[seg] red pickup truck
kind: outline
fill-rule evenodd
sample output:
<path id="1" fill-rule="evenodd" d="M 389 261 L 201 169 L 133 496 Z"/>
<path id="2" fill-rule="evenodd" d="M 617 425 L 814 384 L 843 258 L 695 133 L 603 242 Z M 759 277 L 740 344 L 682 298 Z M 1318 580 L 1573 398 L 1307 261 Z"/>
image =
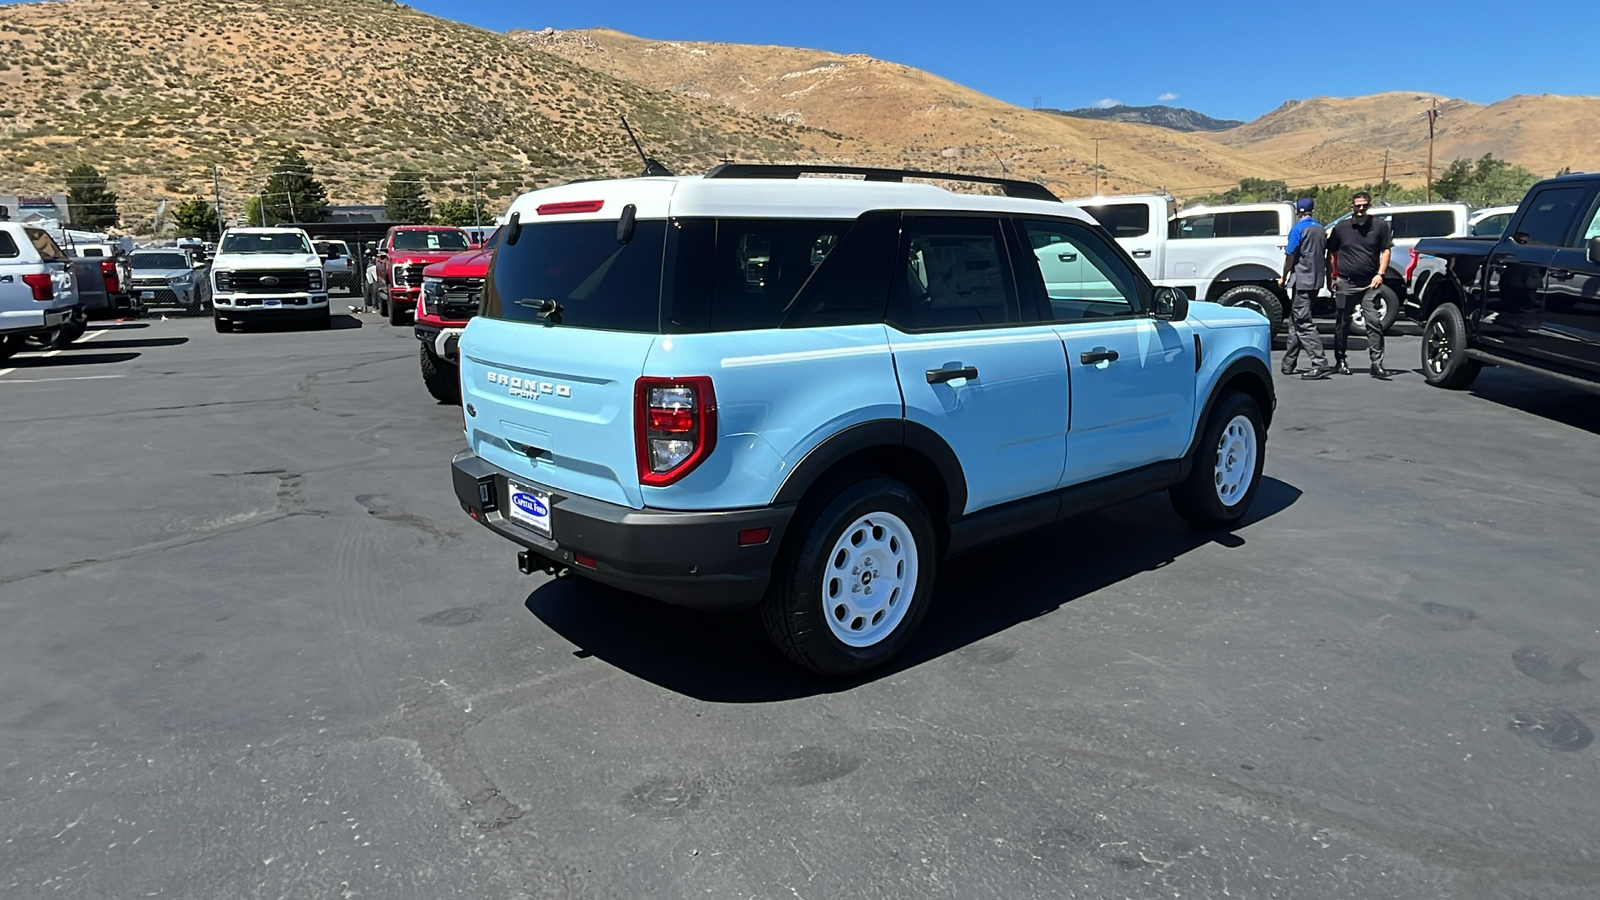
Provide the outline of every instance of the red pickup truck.
<path id="1" fill-rule="evenodd" d="M 461 332 L 478 310 L 486 278 L 498 239 L 497 231 L 490 235 L 481 248 L 453 256 L 424 269 L 421 296 L 415 311 L 415 334 L 420 343 L 420 365 L 424 383 L 431 395 L 441 403 L 460 403 L 457 343 Z"/>
<path id="2" fill-rule="evenodd" d="M 443 226 L 403 225 L 391 227 L 377 251 L 375 262 L 375 281 L 372 288 L 380 313 L 384 314 L 392 325 L 402 325 L 413 319 L 423 284 L 423 271 L 426 267 L 473 248 L 468 235 L 460 228 Z"/>

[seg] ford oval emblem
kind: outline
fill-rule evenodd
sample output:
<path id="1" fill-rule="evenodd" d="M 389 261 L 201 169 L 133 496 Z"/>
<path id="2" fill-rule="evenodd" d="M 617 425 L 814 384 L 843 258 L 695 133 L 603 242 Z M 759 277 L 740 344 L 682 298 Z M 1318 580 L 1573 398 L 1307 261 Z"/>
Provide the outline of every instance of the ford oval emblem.
<path id="1" fill-rule="evenodd" d="M 513 496 L 513 501 L 519 508 L 533 516 L 540 517 L 548 515 L 548 507 L 537 498 L 530 495 L 519 493 Z"/>
<path id="2" fill-rule="evenodd" d="M 277 276 L 264 276 L 260 279 L 260 283 L 264 285 L 277 285 L 280 280 Z"/>

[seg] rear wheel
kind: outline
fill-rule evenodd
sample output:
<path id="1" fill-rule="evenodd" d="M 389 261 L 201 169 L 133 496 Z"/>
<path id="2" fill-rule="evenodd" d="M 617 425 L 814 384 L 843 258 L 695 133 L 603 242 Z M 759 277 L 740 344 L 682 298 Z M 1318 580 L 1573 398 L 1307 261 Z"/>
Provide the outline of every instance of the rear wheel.
<path id="1" fill-rule="evenodd" d="M 1458 306 L 1452 303 L 1443 303 L 1433 311 L 1426 322 L 1421 354 L 1424 379 L 1431 385 L 1454 390 L 1464 389 L 1472 383 L 1481 371 L 1483 364 L 1479 361 L 1466 357 L 1467 341 L 1464 319 Z"/>
<path id="2" fill-rule="evenodd" d="M 62 325 L 57 339 L 58 343 L 55 349 L 66 346 L 78 340 L 86 332 L 87 322 L 86 318 L 80 317 L 74 317 Z"/>
<path id="3" fill-rule="evenodd" d="M 1194 525 L 1207 528 L 1225 528 L 1236 524 L 1247 512 L 1258 488 L 1265 455 L 1265 431 L 1259 406 L 1253 398 L 1241 392 L 1230 392 L 1219 399 L 1208 418 L 1186 479 L 1169 489 L 1169 498 L 1178 514 Z"/>
<path id="4" fill-rule="evenodd" d="M 8 358 L 23 348 L 23 342 L 21 338 L 12 336 L 0 336 L 0 361 Z"/>
<path id="5" fill-rule="evenodd" d="M 797 519 L 760 609 L 770 640 L 794 663 L 824 675 L 844 676 L 882 665 L 902 649 L 926 612 L 937 570 L 937 544 L 930 515 L 918 495 L 899 480 L 869 476 L 844 487 L 814 511 Z"/>
<path id="6" fill-rule="evenodd" d="M 1222 306 L 1237 307 L 1251 309 L 1264 315 L 1275 330 L 1284 325 L 1282 301 L 1274 292 L 1264 286 L 1253 284 L 1243 284 L 1229 289 L 1218 296 L 1217 301 Z"/>
<path id="7" fill-rule="evenodd" d="M 441 403 L 448 404 L 459 404 L 461 400 L 458 366 L 440 357 L 425 343 L 420 343 L 420 366 L 424 384 L 431 396 Z"/>

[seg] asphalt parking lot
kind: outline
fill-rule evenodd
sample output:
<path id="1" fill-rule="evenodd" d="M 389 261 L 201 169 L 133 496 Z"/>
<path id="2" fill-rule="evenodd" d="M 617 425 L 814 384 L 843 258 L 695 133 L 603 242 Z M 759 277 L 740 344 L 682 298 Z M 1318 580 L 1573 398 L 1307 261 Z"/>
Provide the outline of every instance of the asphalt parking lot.
<path id="1" fill-rule="evenodd" d="M 97 327 L 67 351 L 0 361 L 0 897 L 10 898 L 985 897 L 1582 898 L 1600 884 L 1599 618 L 1596 602 L 1600 398 L 1516 373 L 1488 370 L 1470 393 L 1431 390 L 1413 370 L 1382 384 L 1361 375 L 1312 384 L 1281 378 L 1263 485 L 1248 525 L 1229 535 L 1189 532 L 1161 498 L 1148 498 L 949 564 L 930 619 L 899 666 L 855 682 L 820 682 L 780 662 L 753 621 L 683 612 L 588 584 L 518 575 L 513 548 L 464 517 L 451 494 L 447 461 L 460 444 L 459 411 L 426 398 L 410 332 L 367 317 L 336 316 L 334 331 L 215 334 L 207 320 L 143 321 Z M 1390 366 L 1415 369 L 1417 338 L 1391 338 Z"/>

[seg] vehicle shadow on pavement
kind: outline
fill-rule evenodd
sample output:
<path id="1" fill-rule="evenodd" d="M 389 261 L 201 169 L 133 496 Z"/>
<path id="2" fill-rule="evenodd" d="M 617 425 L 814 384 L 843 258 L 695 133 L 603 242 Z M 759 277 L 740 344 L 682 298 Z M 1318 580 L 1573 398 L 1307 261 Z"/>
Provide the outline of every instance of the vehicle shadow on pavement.
<path id="1" fill-rule="evenodd" d="M 1501 368 L 1486 367 L 1467 391 L 1472 396 L 1595 434 L 1600 434 L 1600 395 L 1595 394 L 1539 376 Z"/>
<path id="2" fill-rule="evenodd" d="M 906 649 L 886 667 L 852 679 L 825 679 L 793 667 L 772 648 L 755 614 L 719 615 L 678 608 L 574 577 L 549 581 L 526 598 L 525 607 L 551 629 L 579 648 L 574 655 L 596 658 L 665 689 L 712 703 L 762 703 L 846 691 L 971 646 L 1025 621 L 1047 615 L 1080 598 L 1138 574 L 1167 566 L 1183 555 L 1211 542 L 1235 549 L 1245 543 L 1237 533 L 1191 530 L 1173 513 L 1164 495 L 1152 495 L 982 551 L 945 561 L 929 616 Z M 1295 504 L 1302 491 L 1276 479 L 1264 478 L 1245 525 L 1271 517 Z"/>
<path id="3" fill-rule="evenodd" d="M 341 330 L 358 329 L 364 327 L 364 323 L 353 314 L 333 314 L 331 317 L 331 330 Z"/>
<path id="4" fill-rule="evenodd" d="M 190 337 L 152 337 L 148 338 L 118 339 L 114 340 L 97 340 L 92 347 L 97 351 L 107 349 L 121 349 L 163 347 L 180 345 L 190 342 Z M 75 351 L 85 346 L 77 343 L 70 345 L 65 349 Z"/>
<path id="5" fill-rule="evenodd" d="M 133 352 L 97 353 L 74 353 L 70 355 L 60 355 L 49 357 L 15 357 L 4 362 L 5 367 L 17 369 L 44 368 L 108 364 L 124 362 L 140 357 L 141 353 Z"/>

